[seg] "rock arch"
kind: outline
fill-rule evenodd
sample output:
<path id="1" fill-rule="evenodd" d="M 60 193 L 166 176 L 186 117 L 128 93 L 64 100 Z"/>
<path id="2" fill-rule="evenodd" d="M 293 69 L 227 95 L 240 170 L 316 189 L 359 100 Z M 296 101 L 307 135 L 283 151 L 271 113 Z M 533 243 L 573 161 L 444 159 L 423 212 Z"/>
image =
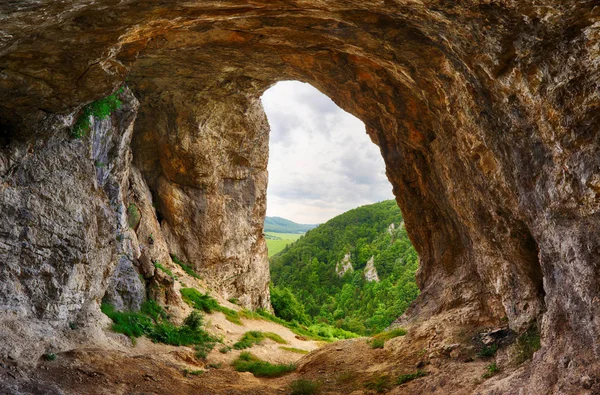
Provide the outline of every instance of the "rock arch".
<path id="1" fill-rule="evenodd" d="M 505 316 L 513 330 L 522 330 L 538 319 L 542 322 L 543 350 L 538 355 L 531 384 L 551 391 L 569 378 L 592 372 L 599 353 L 598 262 L 600 225 L 599 124 L 598 7 L 588 0 L 567 7 L 550 0 L 533 7 L 526 1 L 504 2 L 313 1 L 226 2 L 174 3 L 96 1 L 78 8 L 48 1 L 22 8 L 6 5 L 0 56 L 0 125 L 20 130 L 22 136 L 41 136 L 56 116 L 68 114 L 83 104 L 111 92 L 125 80 L 141 103 L 133 134 L 133 162 L 142 172 L 167 226 L 164 237 L 191 261 L 205 262 L 201 269 L 228 292 L 239 289 L 254 296 L 265 292 L 264 245 L 260 233 L 266 189 L 268 126 L 258 100 L 263 91 L 278 80 L 291 79 L 309 82 L 366 123 L 369 136 L 380 147 L 407 229 L 422 261 L 418 279 L 422 294 L 405 319 L 423 320 L 436 316 L 451 326 L 497 325 Z M 256 281 L 226 282 L 222 273 L 248 273 L 262 266 Z M 573 369 L 561 373 L 541 359 L 563 362 Z M 247 305 L 263 306 L 269 298 L 248 298 Z M 239 272 L 239 260 L 226 258 L 242 255 L 247 263 L 245 271 Z M 542 379 L 551 370 L 551 381 Z"/>

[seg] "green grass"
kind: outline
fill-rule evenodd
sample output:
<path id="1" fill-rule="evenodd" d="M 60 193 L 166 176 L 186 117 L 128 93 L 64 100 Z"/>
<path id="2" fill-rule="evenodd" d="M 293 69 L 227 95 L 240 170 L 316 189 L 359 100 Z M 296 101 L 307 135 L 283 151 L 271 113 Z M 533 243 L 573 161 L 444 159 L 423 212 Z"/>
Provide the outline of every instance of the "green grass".
<path id="1" fill-rule="evenodd" d="M 162 271 L 172 278 L 176 279 L 176 277 L 172 272 L 172 271 L 163 266 L 161 263 L 157 262 L 155 262 L 154 265 L 156 268 Z"/>
<path id="2" fill-rule="evenodd" d="M 182 261 L 175 255 L 171 253 L 171 258 L 173 262 L 180 266 L 184 271 L 186 273 L 192 277 L 197 279 L 201 279 L 200 275 L 197 274 L 193 269 L 193 268 Z"/>
<path id="3" fill-rule="evenodd" d="M 375 378 L 368 382 L 364 383 L 365 388 L 376 391 L 377 393 L 381 393 L 386 392 L 390 389 L 389 378 L 388 376 L 378 376 L 380 377 L 375 377 Z"/>
<path id="4" fill-rule="evenodd" d="M 379 333 L 379 334 L 373 336 L 373 338 L 383 340 L 384 342 L 393 338 L 406 335 L 406 330 L 401 328 L 397 328 L 392 330 Z"/>
<path id="5" fill-rule="evenodd" d="M 521 364 L 527 360 L 531 359 L 533 356 L 533 354 L 541 348 L 541 340 L 539 332 L 536 325 L 534 324 L 525 332 L 518 337 L 516 343 L 516 349 L 517 353 L 516 360 L 517 364 Z"/>
<path id="6" fill-rule="evenodd" d="M 111 95 L 87 105 L 83 109 L 76 121 L 71 130 L 71 134 L 73 138 L 83 138 L 91 128 L 91 117 L 101 120 L 108 118 L 114 111 L 121 108 L 122 103 L 117 97 L 123 92 L 124 88 L 121 88 Z"/>
<path id="7" fill-rule="evenodd" d="M 184 321 L 183 325 L 177 326 L 170 322 L 166 313 L 156 302 L 149 300 L 143 304 L 140 312 L 120 312 L 115 310 L 111 305 L 104 303 L 101 307 L 102 312 L 113 320 L 112 330 L 116 332 L 125 334 L 133 340 L 142 336 L 146 336 L 155 342 L 178 346 L 195 346 L 197 357 L 204 358 L 209 351 L 213 348 L 216 343 L 216 339 L 212 337 L 209 333 L 202 329 L 203 322 L 203 318 L 199 312 L 195 311 L 190 314 Z"/>
<path id="8" fill-rule="evenodd" d="M 238 358 L 233 363 L 235 370 L 239 372 L 250 372 L 257 377 L 279 377 L 296 370 L 296 365 L 292 364 L 272 364 L 268 362 L 260 360 L 260 359 L 248 352 L 242 352 Z"/>
<path id="9" fill-rule="evenodd" d="M 385 340 L 380 338 L 373 338 L 369 343 L 370 347 L 373 349 L 379 349 L 384 348 Z"/>
<path id="10" fill-rule="evenodd" d="M 299 354 L 308 354 L 309 352 L 309 351 L 296 348 L 292 347 L 280 346 L 279 348 L 283 350 Z"/>
<path id="11" fill-rule="evenodd" d="M 419 370 L 413 373 L 401 375 L 397 378 L 396 384 L 400 385 L 405 383 L 427 375 L 428 373 L 424 371 Z"/>
<path id="12" fill-rule="evenodd" d="M 497 367 L 496 361 L 486 367 L 487 371 L 482 377 L 485 379 L 489 378 L 493 376 L 501 370 Z"/>
<path id="13" fill-rule="evenodd" d="M 225 316 L 227 320 L 238 325 L 244 325 L 241 321 L 240 316 L 236 311 L 220 305 L 214 298 L 207 294 L 203 294 L 195 288 L 183 288 L 180 290 L 183 300 L 190 306 L 210 314 L 216 311 L 222 312 Z"/>
<path id="14" fill-rule="evenodd" d="M 239 313 L 244 318 L 270 321 L 286 327 L 291 330 L 294 334 L 311 340 L 331 342 L 336 340 L 343 339 L 358 338 L 360 335 L 326 324 L 316 324 L 309 327 L 300 324 L 296 322 L 289 322 L 277 317 L 262 309 L 258 309 L 257 311 L 244 310 Z"/>
<path id="15" fill-rule="evenodd" d="M 271 239 L 267 238 L 266 240 L 268 251 L 268 256 L 270 257 L 280 252 L 288 245 L 300 238 L 304 234 L 293 234 L 283 233 L 269 232 L 265 232 L 265 235 L 273 237 L 278 239 Z"/>
<path id="16" fill-rule="evenodd" d="M 311 380 L 303 379 L 293 380 L 289 385 L 290 395 L 316 395 L 319 391 L 320 383 Z"/>
<path id="17" fill-rule="evenodd" d="M 136 229 L 141 219 L 141 215 L 136 205 L 132 203 L 127 208 L 127 218 L 128 226 L 132 229 Z"/>
<path id="18" fill-rule="evenodd" d="M 287 344 L 287 342 L 280 336 L 274 333 L 270 332 L 253 331 L 249 331 L 244 334 L 240 340 L 233 345 L 233 349 L 240 350 L 252 347 L 256 344 L 260 344 L 263 340 L 267 338 L 272 340 L 280 344 Z"/>
<path id="19" fill-rule="evenodd" d="M 210 314 L 218 310 L 220 306 L 216 300 L 207 294 L 203 294 L 195 288 L 182 288 L 180 291 L 183 299 L 188 305 L 204 312 Z"/>
<path id="20" fill-rule="evenodd" d="M 492 344 L 494 345 L 488 346 L 484 346 L 477 354 L 477 356 L 482 358 L 489 357 L 493 357 L 496 353 L 498 349 L 498 345 Z"/>

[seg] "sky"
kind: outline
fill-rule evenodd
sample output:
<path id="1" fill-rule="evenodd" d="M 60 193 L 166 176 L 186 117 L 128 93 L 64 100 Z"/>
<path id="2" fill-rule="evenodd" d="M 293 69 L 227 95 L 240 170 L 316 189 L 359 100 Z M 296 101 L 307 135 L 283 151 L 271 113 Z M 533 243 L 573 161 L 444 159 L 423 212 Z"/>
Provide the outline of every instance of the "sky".
<path id="1" fill-rule="evenodd" d="M 359 206 L 393 198 L 392 188 L 385 174 L 385 167 L 378 147 L 370 141 L 362 121 L 341 109 L 330 99 L 309 84 L 293 81 L 284 81 L 276 84 L 264 93 L 262 100 L 271 128 L 269 150 L 269 180 L 267 200 L 267 215 L 283 217 L 298 223 L 309 224 L 322 223 L 348 210 Z"/>

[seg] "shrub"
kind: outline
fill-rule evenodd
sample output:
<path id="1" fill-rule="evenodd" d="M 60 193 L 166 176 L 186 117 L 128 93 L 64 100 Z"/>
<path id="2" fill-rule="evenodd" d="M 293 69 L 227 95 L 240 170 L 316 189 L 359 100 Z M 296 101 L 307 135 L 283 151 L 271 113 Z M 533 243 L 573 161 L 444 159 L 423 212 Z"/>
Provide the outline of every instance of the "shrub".
<path id="1" fill-rule="evenodd" d="M 132 203 L 127 208 L 127 219 L 128 225 L 130 228 L 135 230 L 139 224 L 139 223 L 141 219 L 141 215 L 136 205 Z"/>
<path id="2" fill-rule="evenodd" d="M 380 349 L 384 347 L 385 341 L 384 339 L 379 338 L 375 338 L 371 340 L 369 344 L 372 349 Z"/>
<path id="3" fill-rule="evenodd" d="M 119 90 L 111 95 L 90 104 L 84 107 L 80 115 L 73 126 L 71 132 L 72 138 L 79 138 L 84 137 L 91 127 L 91 117 L 101 120 L 105 119 L 111 115 L 116 110 L 121 108 L 122 103 L 117 96 L 123 92 L 124 88 L 120 88 Z"/>
<path id="4" fill-rule="evenodd" d="M 192 267 L 186 264 L 182 261 L 175 255 L 171 253 L 171 257 L 172 261 L 181 267 L 183 271 L 192 277 L 197 279 L 201 279 L 200 275 L 197 274 Z"/>
<path id="5" fill-rule="evenodd" d="M 372 390 L 374 390 L 378 393 L 382 393 L 385 392 L 390 389 L 389 378 L 388 376 L 380 376 L 375 378 L 371 381 L 367 382 L 364 384 L 365 388 Z"/>
<path id="6" fill-rule="evenodd" d="M 219 349 L 219 352 L 225 354 L 231 351 L 231 347 L 227 346 L 224 346 Z"/>
<path id="7" fill-rule="evenodd" d="M 499 370 L 496 363 L 494 362 L 486 367 L 487 371 L 482 377 L 486 379 L 491 377 L 495 375 Z"/>
<path id="8" fill-rule="evenodd" d="M 424 371 L 418 370 L 419 371 L 413 373 L 401 375 L 397 378 L 396 384 L 400 385 L 405 383 L 427 375 L 428 373 Z"/>
<path id="9" fill-rule="evenodd" d="M 299 380 L 292 381 L 289 386 L 290 391 L 290 395 L 313 395 L 318 393 L 320 387 L 319 383 L 311 380 L 303 379 L 297 379 Z"/>
<path id="10" fill-rule="evenodd" d="M 521 364 L 527 360 L 531 359 L 534 353 L 541 348 L 541 340 L 539 332 L 537 328 L 534 324 L 525 332 L 518 337 L 516 343 L 516 349 L 517 353 L 516 360 L 517 364 Z"/>
<path id="11" fill-rule="evenodd" d="M 273 364 L 261 360 L 255 356 L 248 352 L 242 352 L 238 358 L 234 361 L 233 365 L 236 371 L 241 372 L 250 372 L 257 377 L 279 377 L 295 370 L 296 366 L 293 364 Z"/>
<path id="12" fill-rule="evenodd" d="M 496 353 L 499 347 L 495 344 L 491 346 L 484 346 L 481 351 L 480 350 L 477 354 L 478 357 L 493 357 Z"/>
<path id="13" fill-rule="evenodd" d="M 294 294 L 287 288 L 283 287 L 271 287 L 271 302 L 275 315 L 287 321 L 296 321 L 301 324 L 309 325 L 310 320 L 305 311 L 304 305 L 298 301 Z"/>
<path id="14" fill-rule="evenodd" d="M 52 361 L 56 360 L 57 357 L 56 354 L 52 353 L 45 353 L 43 356 L 46 361 Z"/>

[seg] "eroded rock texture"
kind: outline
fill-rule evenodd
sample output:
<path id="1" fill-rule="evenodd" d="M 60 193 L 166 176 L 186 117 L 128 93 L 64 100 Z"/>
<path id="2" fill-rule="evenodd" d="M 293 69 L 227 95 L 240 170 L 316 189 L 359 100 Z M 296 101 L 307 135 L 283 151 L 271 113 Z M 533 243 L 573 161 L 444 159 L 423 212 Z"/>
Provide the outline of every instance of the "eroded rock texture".
<path id="1" fill-rule="evenodd" d="M 14 144 L 38 144 L 38 154 L 52 159 L 52 150 L 85 143 L 53 140 L 56 145 L 41 146 L 43 125 L 57 115 L 73 114 L 81 105 L 110 93 L 127 78 L 141 105 L 133 143 L 134 160 L 150 190 L 168 247 L 188 260 L 228 295 L 244 295 L 249 306 L 264 306 L 268 301 L 265 249 L 261 231 L 266 181 L 267 127 L 257 98 L 277 80 L 294 79 L 309 82 L 364 121 L 371 139 L 379 145 L 409 232 L 422 261 L 418 279 L 423 292 L 405 319 L 419 321 L 435 316 L 449 317 L 445 326 L 497 325 L 505 316 L 513 330 L 521 331 L 537 320 L 542 324 L 542 346 L 523 381 L 511 384 L 514 392 L 523 385 L 523 393 L 580 392 L 584 375 L 599 381 L 600 325 L 598 285 L 600 246 L 600 198 L 599 105 L 600 9 L 595 1 L 408 1 L 293 1 L 116 2 L 108 0 L 65 2 L 23 0 L 0 5 L 0 112 L 3 184 L 0 197 L 4 222 L 0 242 L 23 243 L 28 217 L 18 196 L 38 206 L 31 220 L 40 222 L 44 210 L 52 210 L 54 190 L 11 181 L 19 172 L 7 173 L 11 162 L 27 168 L 28 150 L 11 151 Z M 23 247 L 3 247 L 2 297 L 3 305 L 26 309 L 28 314 L 42 314 L 35 306 L 47 301 L 54 311 L 78 311 L 80 307 L 53 293 L 48 284 L 26 299 L 12 296 L 13 273 L 48 264 L 48 271 L 77 268 L 73 263 L 48 261 L 36 252 L 61 250 L 58 241 L 33 248 L 31 260 L 21 253 Z M 101 220 L 89 226 L 74 225 L 74 231 L 96 241 L 80 247 L 93 267 L 110 267 Z M 69 169 L 79 198 L 86 195 L 95 177 L 92 167 Z M 89 286 L 105 280 L 92 276 L 80 293 L 86 298 L 103 287 Z M 84 219 L 98 216 L 90 196 Z M 68 231 L 73 217 L 54 217 Z M 68 284 L 67 277 L 51 276 L 60 288 Z M 63 242 L 78 243 L 80 239 L 67 232 Z"/>

